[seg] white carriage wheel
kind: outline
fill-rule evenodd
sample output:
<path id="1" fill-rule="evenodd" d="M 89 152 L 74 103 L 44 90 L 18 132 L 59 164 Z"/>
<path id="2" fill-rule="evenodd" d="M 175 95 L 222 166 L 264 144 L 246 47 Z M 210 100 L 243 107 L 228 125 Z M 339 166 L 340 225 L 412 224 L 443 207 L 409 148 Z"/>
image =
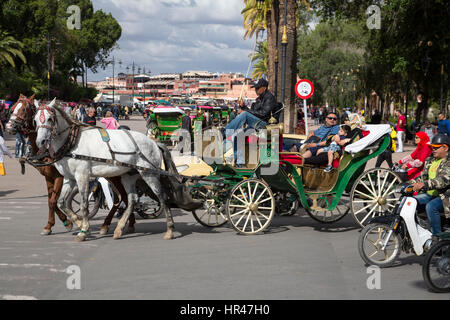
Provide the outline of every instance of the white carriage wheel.
<path id="1" fill-rule="evenodd" d="M 275 198 L 269 186 L 263 181 L 256 179 L 247 179 L 237 184 L 232 190 L 227 200 L 226 208 L 228 220 L 236 231 L 242 234 L 249 235 L 261 232 L 269 226 L 275 213 Z"/>
<path id="2" fill-rule="evenodd" d="M 222 226 L 227 223 L 227 216 L 225 215 L 223 206 L 222 206 L 213 199 L 209 199 L 206 193 L 199 189 L 198 194 L 203 202 L 204 203 L 202 208 L 194 210 L 193 213 L 194 217 L 198 222 L 204 226 L 212 228 Z"/>
<path id="3" fill-rule="evenodd" d="M 393 210 L 396 204 L 400 200 L 400 195 L 395 192 L 396 186 L 402 182 L 401 178 L 391 170 L 383 168 L 374 168 L 363 173 L 356 181 L 353 186 L 350 194 L 351 208 L 354 219 L 360 226 L 364 227 L 371 218 L 382 215 Z"/>

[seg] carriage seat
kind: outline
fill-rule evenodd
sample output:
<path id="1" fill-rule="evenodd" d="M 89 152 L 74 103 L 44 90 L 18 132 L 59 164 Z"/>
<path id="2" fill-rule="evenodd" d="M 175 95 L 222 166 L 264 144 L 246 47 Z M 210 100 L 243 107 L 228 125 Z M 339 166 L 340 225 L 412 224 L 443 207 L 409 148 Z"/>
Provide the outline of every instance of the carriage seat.
<path id="1" fill-rule="evenodd" d="M 302 155 L 304 151 L 303 150 L 300 152 L 280 152 L 280 160 L 288 162 L 296 166 L 306 164 L 322 167 L 328 163 L 328 157 L 327 153 L 323 153 L 316 156 L 310 157 L 312 158 L 303 159 Z M 371 132 L 359 129 L 354 129 L 352 133 L 352 138 L 349 144 L 353 143 L 366 136 Z M 332 164 L 333 168 L 339 168 L 339 164 L 345 150 L 345 146 L 341 148 L 341 153 L 335 152 L 334 155 L 334 159 Z M 331 141 L 332 137 L 331 135 L 328 139 Z"/>

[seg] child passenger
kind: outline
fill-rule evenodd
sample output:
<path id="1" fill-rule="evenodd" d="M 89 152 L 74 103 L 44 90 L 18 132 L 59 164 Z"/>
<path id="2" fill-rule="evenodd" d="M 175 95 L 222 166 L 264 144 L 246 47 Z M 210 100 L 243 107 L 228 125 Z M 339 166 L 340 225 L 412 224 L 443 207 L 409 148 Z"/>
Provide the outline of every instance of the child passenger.
<path id="1" fill-rule="evenodd" d="M 343 125 L 339 130 L 338 134 L 333 137 L 333 139 L 332 143 L 328 146 L 324 148 L 322 148 L 317 151 L 317 155 L 322 154 L 320 153 L 327 152 L 328 154 L 328 164 L 326 168 L 325 167 L 324 172 L 330 172 L 332 169 L 333 156 L 335 152 L 339 152 L 341 151 L 341 147 L 346 145 L 346 144 L 350 142 L 351 139 L 349 138 L 351 133 L 351 128 L 347 125 Z"/>

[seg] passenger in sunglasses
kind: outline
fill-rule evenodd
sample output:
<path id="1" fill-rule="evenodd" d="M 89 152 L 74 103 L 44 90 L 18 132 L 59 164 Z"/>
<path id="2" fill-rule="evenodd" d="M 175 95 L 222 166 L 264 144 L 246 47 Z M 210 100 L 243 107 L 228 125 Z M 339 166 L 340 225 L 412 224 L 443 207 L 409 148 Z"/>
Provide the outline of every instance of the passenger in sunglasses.
<path id="1" fill-rule="evenodd" d="M 320 127 L 312 133 L 309 136 L 306 142 L 308 147 L 308 151 L 306 151 L 303 155 L 304 158 L 309 158 L 317 155 L 317 151 L 322 147 L 326 146 L 327 142 L 327 138 L 332 135 L 337 135 L 339 131 L 340 127 L 338 123 L 338 118 L 336 114 L 330 112 L 325 119 L 325 125 Z M 308 140 L 313 140 L 316 142 L 308 142 Z"/>
<path id="2" fill-rule="evenodd" d="M 427 158 L 424 169 L 419 177 L 411 182 L 415 192 L 425 191 L 415 197 L 419 203 L 426 206 L 426 212 L 430 223 L 432 235 L 435 235 L 442 232 L 440 212 L 444 212 L 447 219 L 450 219 L 450 161 L 448 160 L 450 145 L 450 137 L 443 134 L 438 134 L 433 137 L 431 144 L 433 150 L 432 157 Z"/>

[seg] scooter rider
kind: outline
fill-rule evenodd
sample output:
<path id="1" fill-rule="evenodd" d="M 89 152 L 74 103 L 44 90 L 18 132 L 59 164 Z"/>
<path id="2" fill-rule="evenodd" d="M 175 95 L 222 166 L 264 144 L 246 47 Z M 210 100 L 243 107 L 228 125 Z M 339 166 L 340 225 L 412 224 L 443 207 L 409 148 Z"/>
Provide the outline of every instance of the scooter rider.
<path id="1" fill-rule="evenodd" d="M 419 204 L 426 205 L 426 212 L 430 223 L 432 235 L 435 235 L 442 232 L 441 223 L 440 212 L 445 212 L 446 219 L 450 219 L 450 161 L 448 160 L 450 145 L 450 137 L 443 134 L 438 134 L 433 137 L 431 144 L 433 151 L 432 156 L 427 159 L 423 170 L 420 176 L 416 179 L 411 181 L 415 192 L 425 191 L 425 193 L 420 194 L 415 197 Z"/>

